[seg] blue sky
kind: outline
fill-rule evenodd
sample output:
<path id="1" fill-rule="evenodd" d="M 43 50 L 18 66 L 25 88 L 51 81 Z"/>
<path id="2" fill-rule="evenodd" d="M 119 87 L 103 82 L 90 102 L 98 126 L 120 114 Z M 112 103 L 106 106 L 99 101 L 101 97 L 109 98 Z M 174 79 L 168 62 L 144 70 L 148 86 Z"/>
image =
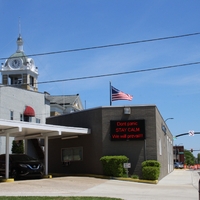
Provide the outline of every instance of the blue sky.
<path id="1" fill-rule="evenodd" d="M 128 42 L 138 41 L 200 32 L 200 1 L 164 0 L 139 1 L 133 0 L 96 0 L 74 1 L 66 0 L 49 1 L 34 0 L 30 1 L 0 0 L 0 24 L 1 28 L 0 49 L 0 58 L 7 58 L 16 51 L 16 40 L 19 34 L 19 17 L 21 25 L 21 32 L 24 42 L 24 50 L 27 55 L 89 47 Z M 185 133 L 191 130 L 200 133 L 200 64 L 168 69 L 99 78 L 43 84 L 39 85 L 39 92 L 47 91 L 53 95 L 75 94 L 79 93 L 84 106 L 91 108 L 101 106 L 109 106 L 109 80 L 117 88 L 134 96 L 133 101 L 115 101 L 112 105 L 144 105 L 153 104 L 157 106 L 164 120 L 168 118 L 175 118 L 171 120 L 167 120 L 167 124 L 173 135 Z M 32 57 L 35 61 L 39 71 L 39 82 L 105 74 L 147 69 L 200 61 L 200 35 L 128 45 L 83 51 Z M 180 137 L 174 141 L 174 145 L 184 145 L 186 149 L 200 150 L 200 134 L 193 137 L 188 136 Z M 194 152 L 195 155 L 200 152 Z"/>

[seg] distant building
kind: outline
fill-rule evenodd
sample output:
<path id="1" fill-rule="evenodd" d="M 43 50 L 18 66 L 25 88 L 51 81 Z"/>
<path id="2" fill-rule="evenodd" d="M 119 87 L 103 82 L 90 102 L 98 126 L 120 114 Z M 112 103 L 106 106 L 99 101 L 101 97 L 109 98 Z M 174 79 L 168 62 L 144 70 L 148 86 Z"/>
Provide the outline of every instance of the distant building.
<path id="1" fill-rule="evenodd" d="M 173 146 L 173 154 L 174 162 L 180 162 L 184 163 L 185 162 L 184 157 L 184 146 Z"/>
<path id="2" fill-rule="evenodd" d="M 2 77 L 2 83 L 0 86 L 0 119 L 23 121 L 33 123 L 37 123 L 46 124 L 46 118 L 51 116 L 74 112 L 82 110 L 83 108 L 79 95 L 74 95 L 52 96 L 47 92 L 42 93 L 38 91 L 38 68 L 35 64 L 33 59 L 25 55 L 23 48 L 23 40 L 20 34 L 17 39 L 17 51 L 2 63 L 0 72 Z M 0 154 L 5 152 L 5 137 L 0 136 Z M 32 140 L 32 143 L 36 144 L 36 148 L 40 148 L 37 138 L 36 141 Z M 10 139 L 10 147 L 12 142 L 14 138 Z M 42 152 L 31 148 L 33 151 Z M 33 155 L 38 156 L 33 152 Z M 29 148 L 31 145 L 29 143 Z"/>
<path id="3" fill-rule="evenodd" d="M 69 113 L 75 112 L 83 110 L 83 108 L 81 100 L 79 94 L 75 95 L 59 95 L 55 96 L 49 95 L 46 93 L 46 99 L 49 100 L 50 104 L 50 110 L 51 116 L 55 116 L 64 114 Z"/>
<path id="4" fill-rule="evenodd" d="M 50 116 L 50 103 L 45 99 L 45 95 L 43 93 L 39 93 L 38 90 L 37 80 L 38 76 L 38 70 L 35 64 L 33 59 L 26 56 L 23 50 L 23 40 L 20 34 L 17 40 L 17 51 L 9 57 L 1 67 L 2 83 L 0 86 L 0 119 L 12 120 L 23 121 L 34 123 L 46 123 L 46 117 Z M 5 153 L 5 137 L 0 137 L 0 153 Z M 13 138 L 9 143 L 12 143 Z"/>

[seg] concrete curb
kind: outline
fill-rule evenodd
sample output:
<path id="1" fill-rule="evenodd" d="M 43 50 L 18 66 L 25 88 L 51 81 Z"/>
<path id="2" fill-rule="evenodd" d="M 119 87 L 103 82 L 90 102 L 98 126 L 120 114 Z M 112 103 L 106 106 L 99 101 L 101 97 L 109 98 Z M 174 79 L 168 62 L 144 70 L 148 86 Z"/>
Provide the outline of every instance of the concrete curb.
<path id="1" fill-rule="evenodd" d="M 130 181 L 133 182 L 145 183 L 156 184 L 158 183 L 158 180 L 146 180 L 140 179 L 126 178 L 113 178 L 116 180 Z"/>
<path id="2" fill-rule="evenodd" d="M 42 177 L 47 179 L 50 178 L 51 180 L 52 176 L 53 175 L 45 175 Z"/>
<path id="3" fill-rule="evenodd" d="M 14 182 L 14 179 L 13 178 L 7 179 L 2 178 L 1 177 L 0 182 Z"/>
<path id="4" fill-rule="evenodd" d="M 14 178 L 5 179 L 5 178 L 0 177 L 0 182 L 14 182 L 15 181 Z M 52 177 L 52 175 L 44 175 L 43 178 L 46 179 L 51 179 Z"/>

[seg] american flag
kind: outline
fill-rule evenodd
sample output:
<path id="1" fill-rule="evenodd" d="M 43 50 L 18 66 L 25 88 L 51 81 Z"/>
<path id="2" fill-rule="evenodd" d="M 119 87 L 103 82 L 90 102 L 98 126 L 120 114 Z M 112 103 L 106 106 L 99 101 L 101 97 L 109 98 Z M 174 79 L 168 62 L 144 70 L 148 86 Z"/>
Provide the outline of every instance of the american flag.
<path id="1" fill-rule="evenodd" d="M 125 93 L 117 89 L 112 86 L 111 85 L 112 93 L 112 101 L 121 100 L 127 100 L 131 101 L 133 97 L 134 96 Z"/>

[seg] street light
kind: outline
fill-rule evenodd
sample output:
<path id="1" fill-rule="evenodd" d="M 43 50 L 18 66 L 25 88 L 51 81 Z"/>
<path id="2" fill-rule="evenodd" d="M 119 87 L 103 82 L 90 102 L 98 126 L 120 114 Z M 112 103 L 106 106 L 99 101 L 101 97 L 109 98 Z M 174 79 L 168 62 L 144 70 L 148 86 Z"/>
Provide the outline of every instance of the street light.
<path id="1" fill-rule="evenodd" d="M 173 118 L 166 118 L 168 119 L 164 120 L 164 124 L 163 121 L 161 125 L 163 131 L 165 134 L 166 135 L 167 128 L 166 127 L 166 121 L 170 119 L 175 119 Z"/>
<path id="2" fill-rule="evenodd" d="M 165 122 L 170 119 L 175 119 L 173 118 L 168 118 L 163 122 Z"/>

